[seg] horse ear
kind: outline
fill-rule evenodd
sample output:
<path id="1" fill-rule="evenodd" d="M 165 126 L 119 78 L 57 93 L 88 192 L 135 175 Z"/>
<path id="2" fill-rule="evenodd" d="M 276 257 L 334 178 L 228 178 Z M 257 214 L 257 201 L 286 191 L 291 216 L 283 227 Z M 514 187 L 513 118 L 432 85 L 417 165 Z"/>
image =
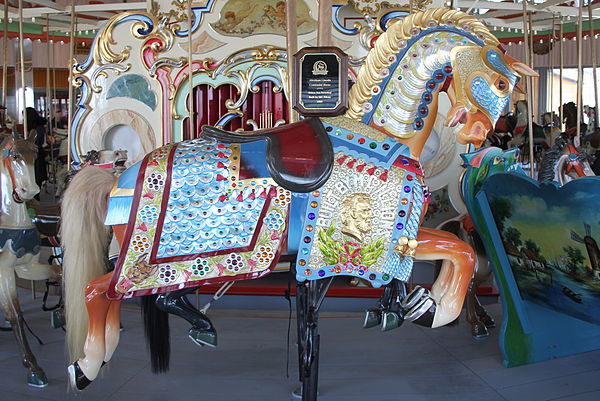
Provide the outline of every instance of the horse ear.
<path id="1" fill-rule="evenodd" d="M 537 77 L 540 75 L 537 72 L 527 65 L 505 54 L 504 56 L 507 63 L 516 71 L 522 76 L 526 76 Z"/>

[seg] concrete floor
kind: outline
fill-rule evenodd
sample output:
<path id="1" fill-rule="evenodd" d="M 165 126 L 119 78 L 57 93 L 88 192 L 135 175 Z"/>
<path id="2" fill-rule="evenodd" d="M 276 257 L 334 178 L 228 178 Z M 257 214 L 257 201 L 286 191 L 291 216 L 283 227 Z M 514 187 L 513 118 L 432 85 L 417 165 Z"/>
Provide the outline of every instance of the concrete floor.
<path id="1" fill-rule="evenodd" d="M 11 401 L 37 400 L 134 401 L 287 401 L 297 386 L 297 364 L 295 343 L 295 320 L 292 320 L 291 343 L 289 350 L 290 375 L 286 378 L 286 360 L 288 316 L 283 298 L 271 297 L 272 310 L 237 310 L 215 309 L 209 313 L 219 332 L 219 347 L 215 349 L 198 348 L 187 337 L 188 324 L 177 318 L 171 318 L 172 359 L 170 373 L 158 376 L 151 375 L 139 311 L 135 304 L 124 304 L 122 318 L 124 327 L 119 348 L 110 364 L 104 367 L 101 376 L 81 394 L 68 392 L 63 331 L 50 328 L 48 313 L 40 310 L 41 299 L 32 300 L 30 291 L 19 290 L 26 318 L 32 329 L 46 342 L 41 347 L 30 337 L 33 350 L 51 383 L 44 389 L 28 388 L 12 332 L 0 332 L 0 400 Z M 533 401 L 540 400 L 585 401 L 600 400 L 600 351 L 592 352 L 511 369 L 502 368 L 496 328 L 488 339 L 476 341 L 469 336 L 469 327 L 463 319 L 458 326 L 431 330 L 408 324 L 394 331 L 383 333 L 376 329 L 361 329 L 363 315 L 361 310 L 374 304 L 374 300 L 348 300 L 343 312 L 324 311 L 321 316 L 320 401 L 470 401 Z M 501 305 L 493 303 L 488 309 L 497 320 L 501 321 Z M 254 297 L 242 297 L 247 307 L 252 304 Z"/>

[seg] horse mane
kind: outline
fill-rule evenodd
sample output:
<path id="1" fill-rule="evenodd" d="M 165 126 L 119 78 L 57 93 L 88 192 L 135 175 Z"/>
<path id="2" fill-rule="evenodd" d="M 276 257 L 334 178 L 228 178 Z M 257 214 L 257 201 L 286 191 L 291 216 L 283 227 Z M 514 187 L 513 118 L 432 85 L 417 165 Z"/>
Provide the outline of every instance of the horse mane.
<path id="1" fill-rule="evenodd" d="M 567 134 L 562 134 L 557 137 L 553 146 L 547 151 L 542 160 L 540 170 L 538 174 L 538 182 L 549 181 L 553 181 L 555 177 L 555 167 L 563 153 L 565 149 L 570 143 L 570 139 Z M 593 161 L 582 148 L 575 148 L 579 153 L 578 159 L 586 161 L 591 164 Z"/>
<path id="2" fill-rule="evenodd" d="M 490 33 L 489 29 L 480 21 L 474 17 L 460 11 L 444 8 L 434 8 L 408 15 L 398 22 L 391 25 L 378 39 L 375 43 L 374 48 L 370 50 L 364 65 L 360 70 L 355 84 L 351 88 L 349 95 L 349 106 L 346 116 L 352 119 L 359 120 L 364 116 L 363 104 L 369 102 L 374 95 L 373 89 L 382 83 L 385 77 L 380 73 L 389 68 L 396 60 L 395 55 L 402 51 L 399 41 L 409 41 L 414 35 L 415 30 L 424 30 L 433 28 L 437 26 L 444 26 L 451 27 L 463 33 L 475 36 L 486 45 L 500 46 L 498 39 Z"/>
<path id="3" fill-rule="evenodd" d="M 566 141 L 562 136 L 556 138 L 554 145 L 545 153 L 542 159 L 538 176 L 538 182 L 553 181 L 555 176 L 554 168 L 560 158 L 564 148 L 568 145 Z"/>

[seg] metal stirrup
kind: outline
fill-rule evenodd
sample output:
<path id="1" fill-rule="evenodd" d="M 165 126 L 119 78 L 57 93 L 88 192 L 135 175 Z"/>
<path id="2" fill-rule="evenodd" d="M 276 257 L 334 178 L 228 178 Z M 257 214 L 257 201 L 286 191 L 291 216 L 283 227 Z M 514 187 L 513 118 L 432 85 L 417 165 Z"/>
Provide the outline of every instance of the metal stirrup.
<path id="1" fill-rule="evenodd" d="M 216 291 L 211 300 L 200 309 L 200 312 L 205 314 L 210 307 L 212 303 L 212 302 L 216 301 L 226 294 L 225 293 L 235 284 L 235 281 L 230 281 L 225 283 Z"/>

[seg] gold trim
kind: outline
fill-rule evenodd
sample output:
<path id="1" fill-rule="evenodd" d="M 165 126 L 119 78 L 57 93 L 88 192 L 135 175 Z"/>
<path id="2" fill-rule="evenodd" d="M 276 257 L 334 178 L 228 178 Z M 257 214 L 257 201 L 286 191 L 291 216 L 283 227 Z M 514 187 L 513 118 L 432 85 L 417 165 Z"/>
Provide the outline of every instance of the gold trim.
<path id="1" fill-rule="evenodd" d="M 359 134 L 374 140 L 381 142 L 388 138 L 384 133 L 372 127 L 354 119 L 349 118 L 346 116 L 339 116 L 335 117 L 322 117 L 321 120 L 326 123 L 351 131 Z"/>
<path id="2" fill-rule="evenodd" d="M 116 181 L 114 185 L 110 192 L 109 197 L 124 197 L 133 196 L 135 191 L 135 188 L 118 188 L 118 180 Z"/>

